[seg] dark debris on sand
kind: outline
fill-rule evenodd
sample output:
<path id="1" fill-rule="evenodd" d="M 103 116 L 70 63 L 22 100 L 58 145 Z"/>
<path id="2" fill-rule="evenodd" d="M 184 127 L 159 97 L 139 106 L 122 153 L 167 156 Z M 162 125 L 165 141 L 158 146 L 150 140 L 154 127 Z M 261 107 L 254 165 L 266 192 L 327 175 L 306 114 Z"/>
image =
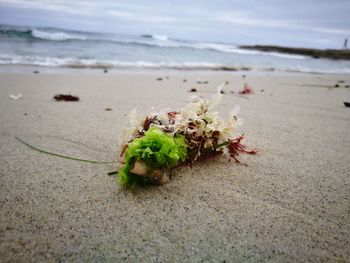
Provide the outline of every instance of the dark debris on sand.
<path id="1" fill-rule="evenodd" d="M 54 99 L 57 101 L 79 101 L 79 97 L 78 96 L 74 96 L 69 94 L 58 94 L 54 96 Z"/>

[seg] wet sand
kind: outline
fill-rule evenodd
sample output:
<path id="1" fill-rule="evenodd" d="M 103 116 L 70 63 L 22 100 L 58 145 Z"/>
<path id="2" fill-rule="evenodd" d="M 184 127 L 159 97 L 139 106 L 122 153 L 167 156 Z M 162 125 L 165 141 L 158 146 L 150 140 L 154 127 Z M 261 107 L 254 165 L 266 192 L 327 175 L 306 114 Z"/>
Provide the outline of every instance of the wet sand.
<path id="1" fill-rule="evenodd" d="M 240 73 L 223 72 L 152 71 L 143 72 L 52 74 L 0 73 L 0 257 L 2 262 L 76 261 L 83 262 L 91 261 L 192 262 L 210 261 L 217 262 L 281 262 L 320 261 L 337 262 L 350 261 L 350 109 L 343 106 L 343 101 L 350 101 L 350 75 L 274 74 L 270 73 L 252 74 L 248 72 L 246 80 L 254 89 L 254 95 L 239 97 L 236 93 L 244 86 Z M 218 108 L 224 117 L 236 104 L 241 106 L 240 116 L 245 122 L 236 132 L 244 132 L 247 138 L 246 144 L 260 151 L 257 156 L 241 156 L 241 160 L 248 165 L 239 165 L 221 158 L 212 162 L 200 163 L 190 168 L 179 168 L 168 185 L 141 188 L 132 192 L 121 189 L 107 173 L 116 169 L 116 165 L 82 163 L 39 153 L 16 141 L 16 136 L 36 146 L 52 151 L 97 160 L 117 160 L 118 142 L 131 110 L 135 108 L 142 113 L 147 113 L 151 107 L 177 109 L 187 103 L 191 95 L 210 97 L 222 81 L 228 81 L 222 103 Z M 59 93 L 69 93 L 80 96 L 80 102 L 55 102 L 53 96 Z M 18 100 L 10 100 L 8 95 L 22 93 L 23 97 Z M 191 88 L 196 88 L 198 92 L 188 93 Z M 198 79 L 209 84 L 197 84 Z M 337 83 L 340 87 L 331 89 Z"/>

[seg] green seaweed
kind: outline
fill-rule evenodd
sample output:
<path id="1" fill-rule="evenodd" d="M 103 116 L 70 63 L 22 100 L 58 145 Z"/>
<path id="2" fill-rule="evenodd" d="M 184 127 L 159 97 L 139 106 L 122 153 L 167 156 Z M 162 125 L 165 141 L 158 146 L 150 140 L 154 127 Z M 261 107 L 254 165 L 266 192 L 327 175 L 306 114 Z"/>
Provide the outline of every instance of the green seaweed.
<path id="1" fill-rule="evenodd" d="M 181 160 L 181 162 L 185 161 L 187 154 L 187 145 L 183 135 L 177 135 L 167 134 L 157 128 L 153 128 L 144 133 L 143 137 L 134 139 L 128 146 L 124 154 L 125 160 L 125 164 L 119 169 L 118 176 L 119 183 L 123 186 L 131 186 L 137 184 L 147 183 L 148 179 L 144 177 L 138 176 L 130 173 L 133 163 L 137 160 L 143 160 L 149 168 L 153 169 L 160 168 L 170 168 L 176 166 Z"/>

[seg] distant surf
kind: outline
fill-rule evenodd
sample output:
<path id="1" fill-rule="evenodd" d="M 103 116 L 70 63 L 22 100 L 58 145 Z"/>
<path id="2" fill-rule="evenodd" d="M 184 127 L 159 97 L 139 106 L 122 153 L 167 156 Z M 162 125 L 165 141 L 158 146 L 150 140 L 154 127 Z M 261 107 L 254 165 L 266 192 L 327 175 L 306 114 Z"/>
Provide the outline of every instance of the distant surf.
<path id="1" fill-rule="evenodd" d="M 325 73 L 329 72 L 350 73 L 350 61 L 333 61 L 325 59 L 314 59 L 306 56 L 241 48 L 235 44 L 203 42 L 197 42 L 172 38 L 168 36 L 154 34 L 130 35 L 84 32 L 64 29 L 0 25 L 0 65 L 17 65 L 53 67 L 84 68 L 122 68 L 181 69 L 228 70 L 267 70 L 313 72 Z"/>
<path id="2" fill-rule="evenodd" d="M 36 39 L 41 40 L 59 41 L 74 40 L 87 40 L 87 37 L 78 35 L 70 34 L 65 32 L 49 30 L 41 29 L 30 29 L 26 30 L 14 29 L 0 29 L 0 36 L 4 37 L 5 36 L 15 38 L 23 38 L 28 40 L 32 40 Z"/>
<path id="3" fill-rule="evenodd" d="M 117 35 L 92 33 L 49 28 L 37 28 L 29 29 L 25 27 L 12 27 L 0 26 L 0 36 L 16 38 L 22 38 L 28 40 L 62 41 L 74 40 L 87 41 L 97 41 L 114 42 L 122 44 L 135 44 L 160 47 L 179 48 L 189 48 L 202 50 L 206 49 L 219 52 L 243 54 L 261 54 L 265 52 L 252 50 L 240 49 L 237 45 L 227 44 L 196 42 L 192 42 L 184 40 L 170 39 L 166 36 L 160 35 L 143 34 L 138 39 L 137 36 L 131 39 L 129 38 L 124 38 Z M 305 58 L 304 56 L 275 53 L 269 53 L 269 55 L 299 59 Z M 148 40 L 155 40 L 153 41 L 146 41 Z"/>

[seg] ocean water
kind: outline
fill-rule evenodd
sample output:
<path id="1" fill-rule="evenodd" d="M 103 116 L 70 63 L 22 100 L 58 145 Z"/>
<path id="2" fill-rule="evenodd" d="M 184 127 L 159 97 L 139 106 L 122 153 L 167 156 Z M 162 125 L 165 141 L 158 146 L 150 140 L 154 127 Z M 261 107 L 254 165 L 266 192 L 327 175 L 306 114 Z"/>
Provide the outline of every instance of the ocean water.
<path id="1" fill-rule="evenodd" d="M 311 72 L 326 73 L 350 73 L 350 61 L 337 61 L 325 59 L 316 59 L 304 56 L 256 51 L 240 49 L 237 45 L 212 42 L 197 42 L 171 38 L 166 36 L 154 35 L 128 35 L 84 32 L 50 28 L 23 27 L 0 25 L 0 65 L 31 66 L 77 68 L 119 68 L 184 69 L 215 70 L 240 69 Z"/>

